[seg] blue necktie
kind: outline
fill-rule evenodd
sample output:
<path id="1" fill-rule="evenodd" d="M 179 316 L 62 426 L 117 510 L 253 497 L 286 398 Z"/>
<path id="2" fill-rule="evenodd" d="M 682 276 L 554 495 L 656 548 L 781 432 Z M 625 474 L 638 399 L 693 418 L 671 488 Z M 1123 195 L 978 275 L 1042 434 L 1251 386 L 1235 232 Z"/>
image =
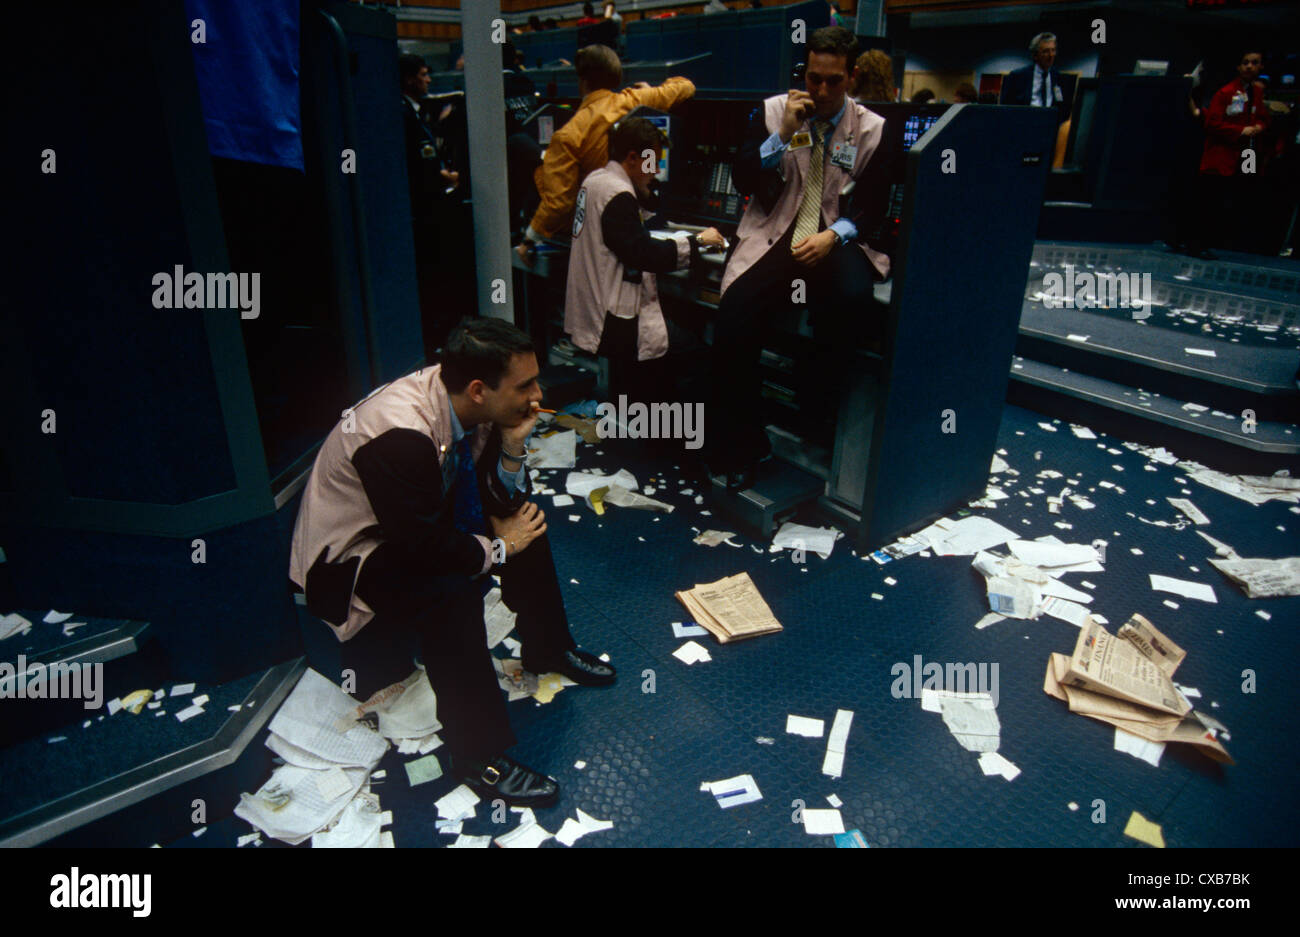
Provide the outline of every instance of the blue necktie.
<path id="1" fill-rule="evenodd" d="M 455 485 L 455 498 L 453 520 L 457 529 L 465 533 L 487 536 L 487 531 L 473 458 L 471 452 L 469 435 L 465 434 L 457 445 L 456 452 L 458 461 Z"/>
<path id="2" fill-rule="evenodd" d="M 458 461 L 455 484 L 455 501 L 453 509 L 453 522 L 455 527 L 463 533 L 487 536 L 487 530 L 469 438 L 467 433 L 455 447 Z M 490 576 L 485 575 L 479 581 L 479 590 L 484 597 L 491 589 L 493 584 Z"/>

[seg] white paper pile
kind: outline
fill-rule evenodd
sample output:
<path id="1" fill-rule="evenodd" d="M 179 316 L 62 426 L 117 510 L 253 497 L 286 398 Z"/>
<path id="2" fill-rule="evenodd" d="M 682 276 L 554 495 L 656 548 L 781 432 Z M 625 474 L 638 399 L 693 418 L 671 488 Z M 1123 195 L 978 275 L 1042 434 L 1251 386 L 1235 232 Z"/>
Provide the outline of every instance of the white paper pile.
<path id="1" fill-rule="evenodd" d="M 817 528 L 786 522 L 781 527 L 774 536 L 772 547 L 774 550 L 789 549 L 803 550 L 815 553 L 823 559 L 827 559 L 831 555 L 835 541 L 844 535 L 834 528 Z"/>
<path id="2" fill-rule="evenodd" d="M 1092 595 L 1061 582 L 1058 577 L 1071 572 L 1104 571 L 1095 548 L 1084 544 L 1067 544 L 1049 535 L 1033 541 L 1013 540 L 1007 545 L 1013 556 L 1005 557 L 986 551 L 978 552 L 971 565 L 986 578 L 986 588 L 990 609 L 999 616 L 1023 619 L 1035 619 L 1045 613 L 1079 625 L 1088 612 L 1084 606 L 1092 601 Z M 976 627 L 985 627 L 992 623 L 987 616 Z"/>
<path id="3" fill-rule="evenodd" d="M 1187 473 L 1189 477 L 1204 485 L 1255 505 L 1259 505 L 1274 500 L 1300 504 L 1300 479 L 1294 479 L 1282 474 L 1271 476 L 1232 476 L 1208 468 L 1193 461 L 1181 461 L 1176 464 Z"/>
<path id="4" fill-rule="evenodd" d="M 255 795 L 243 794 L 235 813 L 270 836 L 295 845 L 334 822 L 360 789 L 388 746 L 383 737 L 357 721 L 357 702 L 314 670 L 307 670 L 270 723 L 266 745 L 286 762 Z M 192 692 L 192 685 L 172 688 L 171 696 Z"/>
<path id="5" fill-rule="evenodd" d="M 575 431 L 569 430 L 554 433 L 544 437 L 535 437 L 530 441 L 526 462 L 531 469 L 552 469 L 573 468 L 576 464 L 576 447 L 578 436 Z"/>
<path id="6" fill-rule="evenodd" d="M 336 821 L 312 837 L 312 848 L 381 848 L 382 813 L 377 795 L 359 793 L 346 806 Z"/>
<path id="7" fill-rule="evenodd" d="M 987 517 L 973 516 L 955 521 L 945 518 L 938 521 L 912 536 L 912 540 L 918 540 L 929 546 L 939 556 L 958 555 L 971 555 L 1015 539 L 1018 535 Z"/>

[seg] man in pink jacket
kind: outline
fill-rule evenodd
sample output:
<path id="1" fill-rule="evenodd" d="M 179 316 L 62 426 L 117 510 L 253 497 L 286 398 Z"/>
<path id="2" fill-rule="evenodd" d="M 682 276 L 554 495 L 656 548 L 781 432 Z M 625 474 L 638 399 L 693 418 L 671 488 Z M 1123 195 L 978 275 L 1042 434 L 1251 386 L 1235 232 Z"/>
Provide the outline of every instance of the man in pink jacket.
<path id="1" fill-rule="evenodd" d="M 412 635 L 418 640 L 427 676 L 436 696 L 452 773 L 487 797 L 521 805 L 546 806 L 559 797 L 556 781 L 505 756 L 515 741 L 486 641 L 483 600 L 490 572 L 500 573 L 503 602 L 516 613 L 524 668 L 534 673 L 557 672 L 584 686 L 607 686 L 616 681 L 614 668 L 577 646 L 571 635 L 547 537 L 544 513 L 526 499 L 531 487 L 523 465 L 525 442 L 537 419 L 538 365 L 529 336 L 500 319 L 468 318 L 450 334 L 441 364 L 392 381 L 347 411 L 323 444 L 303 494 L 291 546 L 290 581 L 305 594 L 307 609 L 327 623 L 344 645 L 344 666 L 356 671 L 359 699 L 384 686 L 377 666 Z"/>
<path id="2" fill-rule="evenodd" d="M 713 390 L 708 418 L 711 430 L 705 444 L 710 470 L 748 479 L 758 461 L 771 451 L 760 421 L 758 359 L 771 316 L 779 305 L 809 305 L 819 345 L 826 349 L 846 349 L 875 338 L 883 325 L 883 309 L 873 300 L 873 282 L 888 275 L 889 259 L 864 244 L 857 226 L 867 227 L 876 220 L 865 209 L 875 198 L 864 178 L 881 141 L 885 120 L 845 96 L 854 71 L 857 41 L 849 30 L 833 26 L 813 31 L 807 42 L 806 88 L 766 99 L 756 113 L 733 167 L 733 180 L 742 194 L 752 197 L 737 230 L 737 242 L 724 274 L 714 339 Z M 821 353 L 816 368 L 816 400 L 803 402 L 810 412 L 833 407 L 840 359 Z"/>
<path id="3" fill-rule="evenodd" d="M 654 179 L 666 140 L 659 129 L 642 118 L 625 118 L 610 132 L 608 164 L 587 177 L 577 197 L 565 306 L 565 328 L 578 348 L 610 359 L 610 393 L 616 402 L 621 394 L 644 403 L 670 393 L 670 374 L 659 366 L 671 349 L 679 357 L 691 345 L 689 335 L 667 321 L 660 307 L 655 274 L 688 267 L 702 248 L 719 248 L 725 241 L 714 227 L 693 235 L 678 231 L 673 237 L 654 238 L 644 226 L 642 205 L 649 197 L 649 183 Z"/>

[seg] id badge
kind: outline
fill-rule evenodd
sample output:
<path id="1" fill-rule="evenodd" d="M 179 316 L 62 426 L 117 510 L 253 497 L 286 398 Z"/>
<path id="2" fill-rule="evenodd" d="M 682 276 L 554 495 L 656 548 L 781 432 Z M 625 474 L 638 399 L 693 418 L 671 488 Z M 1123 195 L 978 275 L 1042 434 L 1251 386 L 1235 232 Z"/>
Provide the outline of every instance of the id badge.
<path id="1" fill-rule="evenodd" d="M 812 142 L 811 134 L 806 131 L 794 133 L 791 139 L 788 148 L 792 150 L 801 148 L 811 146 Z"/>
<path id="2" fill-rule="evenodd" d="M 1053 85 L 1052 89 L 1055 101 L 1059 103 L 1063 102 L 1063 96 L 1061 88 L 1059 85 Z"/>
<path id="3" fill-rule="evenodd" d="M 844 143 L 836 143 L 832 150 L 832 163 L 840 168 L 851 171 L 855 165 L 857 152 L 855 145 Z"/>

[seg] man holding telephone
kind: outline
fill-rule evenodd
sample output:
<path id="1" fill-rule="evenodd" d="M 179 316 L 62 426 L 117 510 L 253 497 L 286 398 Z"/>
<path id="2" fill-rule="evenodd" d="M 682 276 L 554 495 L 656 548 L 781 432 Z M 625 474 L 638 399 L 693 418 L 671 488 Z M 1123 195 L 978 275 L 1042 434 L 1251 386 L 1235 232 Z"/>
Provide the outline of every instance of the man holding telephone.
<path id="1" fill-rule="evenodd" d="M 832 350 L 850 348 L 880 334 L 884 311 L 873 299 L 873 281 L 888 277 L 889 259 L 863 243 L 856 225 L 871 200 L 863 176 L 881 141 L 885 120 L 847 97 L 858 50 L 854 34 L 835 26 L 815 30 L 808 38 L 803 88 L 768 98 L 756 111 L 733 166 L 733 180 L 740 193 L 752 197 L 737 230 L 736 244 L 724 272 L 720 307 L 715 327 L 711 432 L 706 444 L 710 471 L 731 474 L 733 485 L 751 481 L 758 462 L 771 452 L 760 418 L 758 359 L 769 322 L 778 305 L 808 304 L 819 348 L 813 401 L 804 401 L 809 413 L 833 406 L 841 370 Z"/>

